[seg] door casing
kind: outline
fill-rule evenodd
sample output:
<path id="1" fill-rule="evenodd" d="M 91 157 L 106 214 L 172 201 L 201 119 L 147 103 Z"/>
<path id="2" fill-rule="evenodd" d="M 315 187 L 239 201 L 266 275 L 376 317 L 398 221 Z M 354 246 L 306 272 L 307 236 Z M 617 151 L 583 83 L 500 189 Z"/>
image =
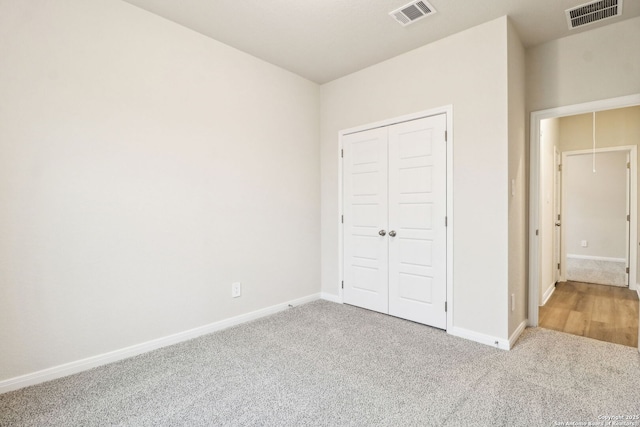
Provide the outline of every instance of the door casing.
<path id="1" fill-rule="evenodd" d="M 546 119 L 607 110 L 640 105 L 640 94 L 565 106 L 532 112 L 530 120 L 530 152 L 529 225 L 529 288 L 528 321 L 529 326 L 537 327 L 538 323 L 539 289 L 539 271 L 540 265 L 539 240 L 537 232 L 540 228 L 539 208 L 540 204 L 539 196 L 540 178 L 540 137 L 541 121 Z M 630 247 L 630 289 L 637 290 L 636 273 L 638 265 L 637 256 L 637 205 L 631 204 L 630 235 L 632 240 Z M 637 176 L 631 175 L 631 195 L 637 195 Z M 633 172 L 637 170 L 637 159 L 631 158 Z"/>
<path id="2" fill-rule="evenodd" d="M 556 225 L 561 224 L 563 219 L 561 211 L 562 197 L 562 185 L 561 156 L 556 146 L 554 149 L 555 168 L 554 179 L 554 221 L 555 225 L 554 232 L 554 240 L 553 244 L 554 248 L 554 262 L 557 264 L 555 270 L 554 279 L 556 283 L 562 281 L 564 277 L 562 268 L 564 268 L 566 263 L 562 260 L 562 251 L 561 247 L 562 243 L 562 231 L 561 226 Z"/>

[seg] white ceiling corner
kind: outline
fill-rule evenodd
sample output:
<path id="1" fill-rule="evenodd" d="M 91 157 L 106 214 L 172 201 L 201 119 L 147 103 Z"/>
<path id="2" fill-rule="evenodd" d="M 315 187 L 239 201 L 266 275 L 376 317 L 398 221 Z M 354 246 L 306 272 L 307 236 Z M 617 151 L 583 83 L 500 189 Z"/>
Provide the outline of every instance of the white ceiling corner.
<path id="1" fill-rule="evenodd" d="M 400 26 L 388 13 L 406 4 L 408 0 L 283 0 L 277 1 L 237 0 L 180 0 L 123 0 L 129 3 L 191 29 L 318 83 L 325 83 L 442 38 L 505 15 L 511 18 L 525 46 L 530 46 L 613 23 L 640 15 L 640 0 L 625 0 L 622 16 L 606 20 L 583 29 L 568 30 L 564 11 L 587 2 L 582 0 L 486 0 L 473 2 L 466 0 L 428 0 L 438 12 L 406 27 Z"/>

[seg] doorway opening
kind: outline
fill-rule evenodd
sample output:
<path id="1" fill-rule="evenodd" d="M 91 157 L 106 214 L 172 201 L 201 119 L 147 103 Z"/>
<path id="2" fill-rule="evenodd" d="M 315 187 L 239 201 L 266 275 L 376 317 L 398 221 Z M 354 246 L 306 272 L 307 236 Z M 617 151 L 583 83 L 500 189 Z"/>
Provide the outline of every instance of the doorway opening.
<path id="1" fill-rule="evenodd" d="M 626 146 L 586 151 L 562 151 L 561 182 L 562 193 L 561 202 L 561 220 L 554 225 L 561 230 L 561 236 L 557 244 L 561 255 L 560 264 L 560 277 L 565 280 L 629 288 L 629 269 L 630 175 L 630 157 L 636 157 L 636 146 Z M 637 114 L 640 119 L 640 106 Z"/>
<path id="2" fill-rule="evenodd" d="M 640 143 L 640 126 L 633 117 L 640 114 L 640 95 L 624 97 L 534 112 L 531 117 L 529 320 L 531 326 L 540 326 L 605 340 L 609 336 L 631 335 L 633 340 L 619 343 L 638 346 L 638 287 L 636 281 L 638 268 L 637 199 L 637 147 Z M 597 129 L 591 120 L 598 116 Z M 617 172 L 609 171 L 614 164 Z"/>

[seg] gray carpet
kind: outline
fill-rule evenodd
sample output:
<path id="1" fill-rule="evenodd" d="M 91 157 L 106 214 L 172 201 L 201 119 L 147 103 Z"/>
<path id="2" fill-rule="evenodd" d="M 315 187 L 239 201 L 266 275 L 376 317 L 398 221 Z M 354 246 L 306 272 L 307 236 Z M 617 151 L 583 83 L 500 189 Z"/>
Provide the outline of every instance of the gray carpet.
<path id="1" fill-rule="evenodd" d="M 317 425 L 459 426 L 552 425 L 561 422 L 597 422 L 601 416 L 640 414 L 640 356 L 636 349 L 541 329 L 527 329 L 512 351 L 507 352 L 453 337 L 439 330 L 349 306 L 317 301 L 253 322 L 51 382 L 0 395 L 0 426 L 81 426 L 108 425 L 149 426 L 219 425 L 230 426 L 273 425 L 284 426 Z"/>

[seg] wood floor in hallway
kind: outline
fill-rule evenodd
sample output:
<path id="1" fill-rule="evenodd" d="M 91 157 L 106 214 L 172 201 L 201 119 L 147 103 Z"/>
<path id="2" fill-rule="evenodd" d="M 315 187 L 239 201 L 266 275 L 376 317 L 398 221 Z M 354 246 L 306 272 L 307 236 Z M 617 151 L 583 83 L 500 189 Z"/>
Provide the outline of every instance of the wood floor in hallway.
<path id="1" fill-rule="evenodd" d="M 576 282 L 561 282 L 557 284 L 556 289 L 545 305 L 539 308 L 539 323 L 540 327 L 633 347 L 638 347 L 638 333 L 639 301 L 637 292 L 625 288 Z"/>

